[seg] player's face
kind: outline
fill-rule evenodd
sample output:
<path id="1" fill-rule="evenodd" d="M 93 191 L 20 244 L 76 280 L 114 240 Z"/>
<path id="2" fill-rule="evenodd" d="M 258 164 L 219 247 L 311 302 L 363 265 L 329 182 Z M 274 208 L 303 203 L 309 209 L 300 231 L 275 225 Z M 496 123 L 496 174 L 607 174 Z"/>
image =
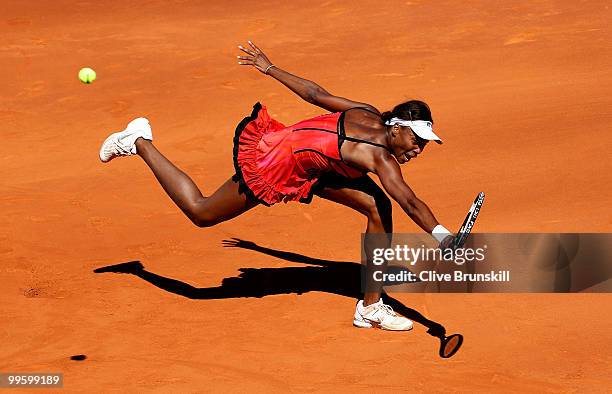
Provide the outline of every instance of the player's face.
<path id="1" fill-rule="evenodd" d="M 423 139 L 419 137 L 408 127 L 402 127 L 401 136 L 400 142 L 395 150 L 396 154 L 396 158 L 400 164 L 404 164 L 417 157 L 424 149 L 428 141 Z"/>

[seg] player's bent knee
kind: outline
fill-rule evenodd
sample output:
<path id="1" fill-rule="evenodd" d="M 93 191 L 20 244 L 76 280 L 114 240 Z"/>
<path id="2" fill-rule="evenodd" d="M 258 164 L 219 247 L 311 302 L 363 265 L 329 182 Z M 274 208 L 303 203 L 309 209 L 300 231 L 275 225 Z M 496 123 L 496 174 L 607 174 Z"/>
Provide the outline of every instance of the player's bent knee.
<path id="1" fill-rule="evenodd" d="M 222 221 L 217 218 L 203 217 L 199 217 L 195 218 L 191 218 L 192 222 L 198 227 L 203 228 L 211 227 L 221 222 Z"/>
<path id="2" fill-rule="evenodd" d="M 185 207 L 183 207 L 183 211 L 193 224 L 198 227 L 211 227 L 223 221 L 219 216 L 220 215 L 215 214 L 214 210 L 208 207 L 201 203 L 192 203 Z M 205 202 L 206 198 L 201 201 Z"/>
<path id="3" fill-rule="evenodd" d="M 211 227 L 219 223 L 221 221 L 217 218 L 207 213 L 203 213 L 192 210 L 184 210 L 186 215 L 195 226 L 203 228 L 204 227 Z"/>
<path id="4" fill-rule="evenodd" d="M 198 219 L 192 219 L 192 222 L 198 227 L 200 228 L 213 227 L 211 226 L 214 225 L 207 221 L 203 221 Z"/>

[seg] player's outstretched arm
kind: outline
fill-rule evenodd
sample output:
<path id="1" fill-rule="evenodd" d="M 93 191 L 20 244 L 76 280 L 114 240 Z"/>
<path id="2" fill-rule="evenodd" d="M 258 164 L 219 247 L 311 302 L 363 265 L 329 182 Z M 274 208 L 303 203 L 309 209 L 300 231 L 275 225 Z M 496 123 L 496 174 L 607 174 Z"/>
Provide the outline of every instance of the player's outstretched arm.
<path id="1" fill-rule="evenodd" d="M 307 102 L 332 112 L 338 112 L 357 107 L 366 108 L 377 113 L 381 113 L 374 106 L 364 103 L 353 101 L 345 98 L 332 95 L 319 85 L 311 81 L 301 78 L 283 70 L 273 64 L 261 50 L 249 40 L 249 48 L 239 46 L 239 49 L 247 55 L 238 56 L 240 65 L 249 65 L 254 67 L 261 72 L 271 76 L 283 84 Z"/>
<path id="2" fill-rule="evenodd" d="M 374 157 L 373 164 L 373 172 L 377 174 L 384 188 L 387 192 L 402 208 L 415 223 L 425 231 L 431 234 L 440 244 L 440 248 L 445 249 L 450 248 L 454 240 L 455 236 L 451 233 L 439 223 L 428 206 L 423 201 L 419 199 L 403 179 L 399 165 L 396 160 L 386 153 Z"/>
<path id="3" fill-rule="evenodd" d="M 410 187 L 407 185 L 402 176 L 399 165 L 396 160 L 386 154 L 375 157 L 374 172 L 379 178 L 383 187 L 386 191 L 402 208 L 413 221 L 426 232 L 431 233 L 434 228 L 439 224 L 434 215 L 427 205 L 417 197 Z"/>

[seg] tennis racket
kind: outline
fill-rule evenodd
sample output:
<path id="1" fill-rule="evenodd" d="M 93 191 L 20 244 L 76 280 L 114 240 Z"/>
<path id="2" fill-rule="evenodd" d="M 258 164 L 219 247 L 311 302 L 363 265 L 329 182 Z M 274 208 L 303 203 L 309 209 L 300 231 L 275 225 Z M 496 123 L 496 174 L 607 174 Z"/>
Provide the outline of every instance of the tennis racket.
<path id="1" fill-rule="evenodd" d="M 468 213 L 451 247 L 455 249 L 463 247 L 474 225 L 484 201 L 485 196 L 485 192 L 480 192 L 477 196 L 470 208 Z M 463 342 L 463 336 L 460 334 L 453 334 L 449 336 L 443 335 L 439 337 L 440 341 L 439 355 L 443 358 L 451 358 L 459 349 Z"/>

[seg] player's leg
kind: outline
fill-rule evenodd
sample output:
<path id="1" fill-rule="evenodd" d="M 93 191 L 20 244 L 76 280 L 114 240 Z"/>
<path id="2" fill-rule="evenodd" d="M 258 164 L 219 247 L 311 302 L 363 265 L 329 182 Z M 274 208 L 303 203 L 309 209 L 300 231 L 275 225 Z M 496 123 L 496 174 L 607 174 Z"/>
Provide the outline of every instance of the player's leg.
<path id="1" fill-rule="evenodd" d="M 360 327 L 370 327 L 372 323 L 379 323 L 382 328 L 394 330 L 407 330 L 412 328 L 412 322 L 406 318 L 397 316 L 383 305 L 381 301 L 382 282 L 373 281 L 374 271 L 379 270 L 384 271 L 385 265 L 373 265 L 373 250 L 377 248 L 388 248 L 390 244 L 390 235 L 393 231 L 392 224 L 392 208 L 391 201 L 380 187 L 367 176 L 355 180 L 337 176 L 324 178 L 320 189 L 315 193 L 321 197 L 336 202 L 351 208 L 363 214 L 368 219 L 365 232 L 364 247 L 367 260 L 366 267 L 364 297 L 363 306 L 358 302 L 354 324 Z"/>
<path id="2" fill-rule="evenodd" d="M 194 224 L 203 227 L 208 227 L 237 216 L 255 206 L 256 202 L 252 201 L 238 191 L 238 184 L 229 180 L 224 184 L 210 197 L 203 196 L 193 181 L 183 172 L 162 155 L 152 144 L 152 131 L 149 122 L 146 118 L 138 118 L 131 121 L 123 131 L 112 133 L 103 143 L 100 149 L 99 155 L 101 162 L 108 162 L 118 157 L 139 154 L 151 169 L 162 186 L 169 196 Z"/>
<path id="3" fill-rule="evenodd" d="M 385 248 L 389 246 L 389 241 L 387 237 L 381 235 L 367 236 L 373 234 L 392 234 L 392 206 L 390 200 L 381 188 L 367 176 L 357 179 L 353 179 L 337 176 L 328 176 L 322 181 L 323 187 L 315 193 L 321 197 L 341 204 L 351 208 L 365 215 L 367 219 L 365 243 L 364 247 L 367 260 L 367 278 L 371 278 L 374 269 L 381 269 L 372 263 L 374 248 Z M 378 283 L 366 283 L 364 302 L 367 305 L 377 302 L 380 298 L 382 287 L 379 281 Z"/>
<path id="4" fill-rule="evenodd" d="M 150 168 L 161 185 L 168 195 L 193 223 L 200 227 L 209 227 L 237 216 L 259 204 L 250 199 L 244 194 L 238 192 L 238 183 L 230 179 L 209 197 L 203 196 L 191 178 L 172 163 L 149 141 L 139 137 L 135 143 L 138 154 Z"/>

